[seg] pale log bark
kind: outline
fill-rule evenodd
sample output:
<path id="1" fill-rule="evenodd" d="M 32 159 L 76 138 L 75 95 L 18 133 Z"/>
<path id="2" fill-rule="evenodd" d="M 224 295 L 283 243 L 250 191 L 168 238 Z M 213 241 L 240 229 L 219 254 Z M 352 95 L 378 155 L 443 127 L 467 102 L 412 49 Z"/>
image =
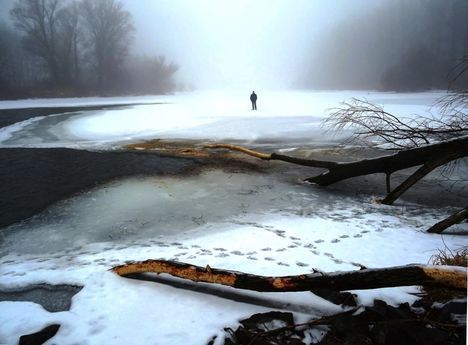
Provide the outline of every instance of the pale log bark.
<path id="1" fill-rule="evenodd" d="M 461 267 L 413 265 L 392 267 L 377 269 L 367 269 L 346 272 L 318 273 L 291 276 L 273 277 L 262 276 L 227 270 L 215 269 L 208 266 L 206 268 L 179 262 L 160 260 L 147 260 L 139 262 L 133 262 L 112 268 L 112 271 L 122 276 L 131 274 L 148 272 L 157 273 L 166 273 L 176 277 L 187 279 L 197 282 L 215 283 L 242 289 L 266 292 L 306 291 L 321 288 L 325 288 L 340 291 L 344 290 L 365 289 L 388 287 L 416 285 L 433 286 L 440 286 L 459 289 L 467 289 L 467 269 Z"/>

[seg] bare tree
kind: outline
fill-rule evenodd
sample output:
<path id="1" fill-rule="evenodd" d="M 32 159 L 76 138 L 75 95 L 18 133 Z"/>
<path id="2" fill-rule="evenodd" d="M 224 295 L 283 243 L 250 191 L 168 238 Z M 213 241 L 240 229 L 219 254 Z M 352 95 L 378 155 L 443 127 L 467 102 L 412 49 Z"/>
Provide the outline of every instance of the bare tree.
<path id="1" fill-rule="evenodd" d="M 26 49 L 43 60 L 46 63 L 52 82 L 59 82 L 59 63 L 57 55 L 56 38 L 57 40 L 57 16 L 59 9 L 59 0 L 18 0 L 14 6 L 10 13 L 14 23 L 17 28 L 24 33 L 23 43 Z"/>
<path id="2" fill-rule="evenodd" d="M 133 57 L 128 60 L 126 64 L 126 70 L 129 74 L 129 89 L 133 92 L 157 93 L 155 94 L 167 93 L 175 88 L 174 75 L 178 69 L 178 66 L 173 62 L 168 63 L 163 55 L 156 57 Z"/>
<path id="3" fill-rule="evenodd" d="M 83 0 L 81 3 L 81 12 L 85 26 L 88 42 L 91 48 L 93 63 L 96 70 L 98 87 L 101 89 L 109 86 L 113 76 L 115 76 L 117 72 L 128 52 L 134 29 L 131 15 L 128 11 L 124 10 L 122 3 L 112 0 Z"/>
<path id="4" fill-rule="evenodd" d="M 73 79 L 76 84 L 79 78 L 79 62 L 80 58 L 79 53 L 80 33 L 79 22 L 79 8 L 76 2 L 74 2 L 59 10 L 57 23 L 58 29 L 57 36 L 57 53 L 60 63 L 60 70 L 61 78 L 65 84 L 71 84 Z"/>
<path id="5" fill-rule="evenodd" d="M 370 139 L 372 144 L 379 143 L 390 149 L 397 150 L 406 150 L 405 153 L 422 151 L 414 149 L 423 146 L 441 147 L 446 143 L 465 142 L 468 137 L 468 126 L 467 101 L 465 92 L 449 93 L 435 104 L 440 111 L 439 115 L 427 116 L 418 116 L 408 119 L 400 118 L 385 111 L 381 106 L 373 104 L 365 100 L 352 99 L 351 101 L 342 103 L 342 107 L 334 109 L 330 116 L 324 121 L 324 125 L 336 130 L 342 130 L 348 128 L 353 130 L 353 138 L 365 142 Z M 448 151 L 436 151 L 431 159 L 425 160 L 421 167 L 412 174 L 402 183 L 392 191 L 390 187 L 390 174 L 387 174 L 387 189 L 388 195 L 381 201 L 386 204 L 391 204 L 405 192 L 421 179 L 435 169 L 441 166 L 454 162 L 458 164 L 467 164 L 459 159 L 467 156 L 463 147 L 458 151 L 451 147 Z M 417 157 L 411 158 L 408 155 L 407 160 L 417 161 Z"/>

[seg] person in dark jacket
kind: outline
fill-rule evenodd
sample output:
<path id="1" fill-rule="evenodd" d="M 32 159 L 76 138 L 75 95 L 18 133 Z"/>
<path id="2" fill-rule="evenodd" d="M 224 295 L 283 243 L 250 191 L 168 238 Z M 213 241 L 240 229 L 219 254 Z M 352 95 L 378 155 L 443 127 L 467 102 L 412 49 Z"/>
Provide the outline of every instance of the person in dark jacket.
<path id="1" fill-rule="evenodd" d="M 257 104 L 256 106 L 257 96 L 254 91 L 253 91 L 251 95 L 250 94 L 250 99 L 252 103 L 252 110 L 257 110 Z"/>

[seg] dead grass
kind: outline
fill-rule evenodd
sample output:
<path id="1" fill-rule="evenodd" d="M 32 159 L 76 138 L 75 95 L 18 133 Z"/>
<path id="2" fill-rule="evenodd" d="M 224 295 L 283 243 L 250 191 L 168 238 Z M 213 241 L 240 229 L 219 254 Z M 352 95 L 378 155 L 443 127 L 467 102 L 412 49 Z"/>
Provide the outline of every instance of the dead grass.
<path id="1" fill-rule="evenodd" d="M 197 145 L 191 143 L 185 142 L 178 142 L 162 141 L 159 139 L 152 140 L 136 143 L 125 145 L 124 148 L 128 150 L 148 151 L 161 153 L 178 156 L 185 156 L 201 158 L 205 158 L 210 156 L 210 152 Z"/>
<path id="2" fill-rule="evenodd" d="M 444 249 L 440 249 L 437 254 L 432 255 L 430 259 L 430 263 L 434 265 L 442 265 L 457 266 L 466 267 L 468 258 L 468 247 L 463 247 L 457 250 L 453 251 L 446 247 Z"/>

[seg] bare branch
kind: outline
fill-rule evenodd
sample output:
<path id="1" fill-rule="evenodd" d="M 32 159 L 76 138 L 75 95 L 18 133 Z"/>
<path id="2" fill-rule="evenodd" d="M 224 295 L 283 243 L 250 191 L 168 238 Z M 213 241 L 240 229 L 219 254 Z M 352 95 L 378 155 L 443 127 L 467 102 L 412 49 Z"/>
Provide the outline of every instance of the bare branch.
<path id="1" fill-rule="evenodd" d="M 439 101 L 437 105 L 441 114 L 437 116 L 417 116 L 413 119 L 407 118 L 400 118 L 384 110 L 382 106 L 373 104 L 368 101 L 353 98 L 349 101 L 341 103 L 341 107 L 332 109 L 329 117 L 323 121 L 322 126 L 335 130 L 353 129 L 353 139 L 368 143 L 368 141 L 388 146 L 395 149 L 406 149 L 429 144 L 462 136 L 468 135 L 468 117 L 464 110 L 468 104 L 468 94 L 462 93 L 457 93 Z"/>

